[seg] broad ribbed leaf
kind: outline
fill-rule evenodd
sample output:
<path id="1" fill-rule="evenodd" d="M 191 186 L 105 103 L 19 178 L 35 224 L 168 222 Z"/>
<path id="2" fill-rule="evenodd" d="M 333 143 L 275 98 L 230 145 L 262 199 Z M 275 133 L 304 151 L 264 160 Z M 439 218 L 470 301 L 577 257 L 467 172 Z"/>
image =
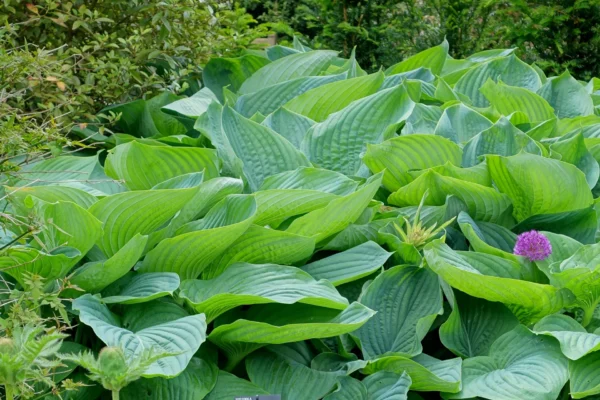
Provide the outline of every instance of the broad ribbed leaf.
<path id="1" fill-rule="evenodd" d="M 447 57 L 449 44 L 445 39 L 440 45 L 431 48 L 423 51 L 401 62 L 390 67 L 385 71 L 386 75 L 392 75 L 413 70 L 422 67 L 429 68 L 434 75 L 439 75 L 441 72 Z"/>
<path id="2" fill-rule="evenodd" d="M 600 367 L 600 352 L 595 352 L 575 361 L 569 361 L 570 393 L 573 399 L 578 399 L 596 395 L 600 393 L 600 376 L 597 371 Z"/>
<path id="3" fill-rule="evenodd" d="M 487 118 L 476 111 L 460 103 L 449 107 L 445 109 L 435 129 L 435 134 L 449 139 L 457 143 L 463 143 L 470 140 L 481 132 L 491 127 L 493 123 Z"/>
<path id="4" fill-rule="evenodd" d="M 383 181 L 384 186 L 391 191 L 395 191 L 414 180 L 408 172 L 412 169 L 425 169 L 442 165 L 448 162 L 455 165 L 460 165 L 462 153 L 458 145 L 444 138 L 433 135 L 415 135 L 402 136 L 391 139 L 379 144 L 367 145 L 367 150 L 363 160 L 372 172 L 377 173 L 385 170 Z"/>
<path id="5" fill-rule="evenodd" d="M 262 124 L 270 128 L 285 138 L 297 148 L 299 148 L 306 133 L 311 126 L 315 124 L 313 120 L 282 107 L 267 116 Z"/>
<path id="6" fill-rule="evenodd" d="M 271 264 L 252 264 L 240 262 L 232 265 L 224 272 L 216 278 L 208 280 L 187 280 L 182 283 L 180 297 L 184 298 L 198 313 L 205 313 L 209 322 L 229 310 L 243 305 L 275 303 L 286 304 L 301 303 L 343 310 L 348 306 L 347 300 L 341 296 L 328 281 L 317 281 L 304 271 L 294 267 Z"/>
<path id="7" fill-rule="evenodd" d="M 346 195 L 354 192 L 360 182 L 351 179 L 342 174 L 330 170 L 307 167 L 301 167 L 296 170 L 281 173 L 267 178 L 259 190 L 280 189 L 300 189 L 315 190 L 338 195 Z"/>
<path id="8" fill-rule="evenodd" d="M 87 209 L 99 199 L 89 193 L 82 190 L 70 187 L 54 186 L 9 187 L 5 185 L 4 189 L 6 193 L 7 199 L 13 207 L 13 211 L 18 215 L 25 216 L 29 215 L 29 208 L 26 203 L 28 196 L 33 196 L 47 203 L 66 202 L 71 202 L 76 204 L 85 209 Z"/>
<path id="9" fill-rule="evenodd" d="M 583 86 L 569 74 L 568 70 L 562 74 L 549 80 L 539 89 L 538 94 L 547 100 L 554 109 L 558 118 L 571 118 L 579 116 L 585 116 L 594 114 L 594 104 L 592 99 Z"/>
<path id="10" fill-rule="evenodd" d="M 381 143 L 385 138 L 386 130 L 392 125 L 399 123 L 410 115 L 414 105 L 405 88 L 399 86 L 379 92 L 354 102 L 345 108 L 330 115 L 325 121 L 316 124 L 309 130 L 301 147 L 315 165 L 350 175 L 358 174 L 362 164 L 359 155 L 366 150 L 367 143 Z"/>
<path id="11" fill-rule="evenodd" d="M 539 122 L 548 120 L 554 118 L 554 110 L 543 97 L 529 90 L 524 88 L 506 85 L 499 79 L 497 83 L 490 79 L 480 88 L 480 91 L 494 108 L 503 115 L 508 116 L 515 112 L 520 112 L 525 114 L 531 122 Z"/>
<path id="12" fill-rule="evenodd" d="M 85 295 L 73 301 L 73 309 L 78 311 L 81 322 L 91 327 L 96 335 L 108 346 L 121 347 L 129 359 L 135 357 L 145 350 L 152 349 L 157 352 L 173 353 L 178 355 L 162 358 L 151 365 L 144 373 L 143 377 L 174 377 L 184 371 L 193 355 L 205 340 L 206 324 L 204 315 L 197 315 L 180 318 L 173 321 L 155 325 L 133 332 L 121 327 L 119 321 L 99 299 L 90 295 Z"/>
<path id="13" fill-rule="evenodd" d="M 379 371 L 365 378 L 363 382 L 367 389 L 369 400 L 407 400 L 408 391 L 412 382 L 410 376 L 405 372 L 399 374 L 387 371 Z"/>
<path id="14" fill-rule="evenodd" d="M 421 342 L 437 315 L 443 311 L 442 304 L 442 296 L 438 281 L 438 277 L 428 269 L 409 266 L 398 266 L 383 272 L 364 290 L 359 299 L 361 303 L 378 313 L 352 335 L 358 338 L 363 355 L 366 360 L 371 360 L 384 356 L 395 355 L 411 357 L 421 353 L 422 349 Z"/>
<path id="15" fill-rule="evenodd" d="M 600 167 L 598 163 L 587 148 L 584 140 L 584 136 L 580 133 L 576 133 L 554 143 L 549 147 L 552 155 L 560 160 L 574 165 L 584 173 L 589 187 L 593 189 L 596 185 L 600 176 Z"/>
<path id="16" fill-rule="evenodd" d="M 382 267 L 383 265 L 392 254 L 385 250 L 376 243 L 372 241 L 367 242 L 344 251 L 305 265 L 301 268 L 316 279 L 324 279 L 329 281 L 335 286 L 357 280 L 374 272 Z"/>
<path id="17" fill-rule="evenodd" d="M 269 225 L 276 226 L 284 220 L 290 217 L 307 213 L 324 207 L 334 200 L 341 197 L 333 194 L 315 190 L 295 189 L 272 189 L 270 190 L 262 190 L 255 193 L 255 197 L 257 204 L 257 215 L 254 223 L 261 225 Z"/>
<path id="18" fill-rule="evenodd" d="M 409 170 L 408 173 L 412 178 L 413 180 L 422 175 L 430 171 L 433 171 L 443 176 L 446 176 L 469 182 L 475 183 L 484 186 L 492 187 L 492 182 L 486 163 L 480 163 L 472 167 L 462 168 L 450 162 L 446 162 L 445 164 L 427 169 L 421 170 Z"/>
<path id="19" fill-rule="evenodd" d="M 114 178 L 122 180 L 130 190 L 145 190 L 150 189 L 160 183 L 185 174 L 204 171 L 204 179 L 208 180 L 218 176 L 219 164 L 216 151 L 211 149 L 161 146 L 150 146 L 134 141 L 117 146 L 109 152 L 105 165 L 106 174 Z"/>
<path id="20" fill-rule="evenodd" d="M 557 339 L 560 344 L 561 350 L 564 355 L 571 360 L 577 360 L 593 352 L 600 350 L 600 335 L 592 333 L 588 333 L 579 323 L 569 316 L 562 314 L 556 314 L 545 317 L 534 326 L 533 331 L 536 333 L 551 336 Z"/>
<path id="21" fill-rule="evenodd" d="M 203 82 L 218 98 L 222 103 L 224 99 L 223 94 L 223 88 L 227 87 L 231 90 L 235 91 L 239 90 L 245 80 L 261 68 L 269 63 L 268 59 L 254 55 L 247 54 L 240 57 L 234 58 L 212 58 L 204 67 L 202 71 Z"/>
<path id="22" fill-rule="evenodd" d="M 363 400 L 367 400 L 367 390 L 364 384 L 356 379 L 348 376 L 342 376 L 338 378 L 337 385 L 335 390 L 323 398 L 323 400 L 344 400 L 348 399 Z"/>
<path id="23" fill-rule="evenodd" d="M 107 288 L 102 293 L 102 297 L 101 301 L 106 304 L 131 304 L 144 303 L 164 296 L 171 295 L 179 288 L 180 282 L 178 275 L 173 273 L 148 273 L 146 274 L 133 274 L 127 275 L 123 278 Z"/>
<path id="24" fill-rule="evenodd" d="M 443 397 L 450 399 L 469 399 L 477 396 L 493 400 L 524 399 L 555 400 L 568 378 L 568 368 L 567 361 L 562 355 L 557 342 L 550 338 L 536 336 L 523 326 L 518 327 L 502 336 L 492 345 L 489 356 L 483 356 L 466 359 L 463 364 L 463 377 L 462 390 L 456 394 L 447 394 Z"/>
<path id="25" fill-rule="evenodd" d="M 429 106 L 418 102 L 407 120 L 402 131 L 403 135 L 422 134 L 433 134 L 440 118 L 441 118 L 442 112 L 441 108 L 436 106 Z"/>

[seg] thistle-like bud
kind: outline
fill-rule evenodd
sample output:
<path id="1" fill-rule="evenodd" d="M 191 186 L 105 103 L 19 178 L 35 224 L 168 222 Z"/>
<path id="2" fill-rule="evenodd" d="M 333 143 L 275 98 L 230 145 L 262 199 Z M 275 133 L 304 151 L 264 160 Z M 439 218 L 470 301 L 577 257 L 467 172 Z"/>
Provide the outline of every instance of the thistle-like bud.
<path id="1" fill-rule="evenodd" d="M 125 374 L 128 368 L 126 359 L 124 354 L 121 348 L 117 347 L 104 347 L 100 352 L 98 358 L 98 364 L 103 372 L 108 376 L 112 376 L 114 377 L 119 376 Z"/>
<path id="2" fill-rule="evenodd" d="M 0 338 L 0 354 L 13 354 L 15 351 L 15 347 L 14 342 L 12 339 L 8 338 Z"/>

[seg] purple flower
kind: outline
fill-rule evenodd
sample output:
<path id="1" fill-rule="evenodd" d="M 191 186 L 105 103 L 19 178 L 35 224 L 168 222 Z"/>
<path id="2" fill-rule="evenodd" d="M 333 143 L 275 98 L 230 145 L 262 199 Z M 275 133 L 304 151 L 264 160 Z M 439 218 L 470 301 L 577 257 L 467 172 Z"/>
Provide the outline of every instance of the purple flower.
<path id="1" fill-rule="evenodd" d="M 540 261 L 546 259 L 552 252 L 552 247 L 550 242 L 546 236 L 535 230 L 531 230 L 531 231 L 520 234 L 517 238 L 513 253 L 527 258 L 532 261 Z"/>

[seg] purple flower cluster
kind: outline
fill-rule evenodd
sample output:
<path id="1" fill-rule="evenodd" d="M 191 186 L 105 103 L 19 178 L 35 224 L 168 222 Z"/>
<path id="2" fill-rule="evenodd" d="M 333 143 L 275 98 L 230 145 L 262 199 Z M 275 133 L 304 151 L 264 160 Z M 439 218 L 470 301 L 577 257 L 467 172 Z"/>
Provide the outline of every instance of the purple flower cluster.
<path id="1" fill-rule="evenodd" d="M 546 236 L 539 232 L 532 229 L 531 231 L 520 234 L 517 238 L 513 253 L 527 258 L 532 261 L 540 261 L 546 259 L 552 252 L 552 247 L 550 242 Z"/>

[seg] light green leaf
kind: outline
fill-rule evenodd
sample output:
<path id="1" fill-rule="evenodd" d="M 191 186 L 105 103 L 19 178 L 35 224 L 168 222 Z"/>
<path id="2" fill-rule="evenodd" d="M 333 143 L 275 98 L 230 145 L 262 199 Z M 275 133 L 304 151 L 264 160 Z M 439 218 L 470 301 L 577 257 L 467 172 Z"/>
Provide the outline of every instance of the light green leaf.
<path id="1" fill-rule="evenodd" d="M 3 186 L 8 200 L 13 208 L 13 211 L 16 215 L 27 216 L 30 211 L 26 203 L 28 196 L 33 196 L 47 203 L 66 202 L 71 202 L 76 204 L 84 209 L 87 209 L 98 200 L 96 197 L 82 190 L 70 187 L 56 186 L 42 186 L 20 187 L 15 187 Z"/>
<path id="2" fill-rule="evenodd" d="M 367 360 L 372 360 L 384 356 L 394 355 L 412 357 L 422 352 L 421 342 L 437 315 L 443 312 L 442 301 L 442 296 L 437 276 L 428 269 L 409 266 L 397 266 L 382 273 L 364 290 L 359 299 L 361 303 L 378 313 L 358 330 L 352 333 L 359 341 L 363 356 Z"/>
<path id="3" fill-rule="evenodd" d="M 480 91 L 488 100 L 492 107 L 505 116 L 508 116 L 515 112 L 520 112 L 525 114 L 531 122 L 536 122 L 545 121 L 554 118 L 554 110 L 543 97 L 525 88 L 505 85 L 499 78 L 496 84 L 492 79 L 488 79 L 480 89 Z"/>
<path id="4" fill-rule="evenodd" d="M 270 128 L 285 138 L 297 148 L 299 148 L 304 137 L 309 128 L 315 124 L 314 121 L 304 116 L 288 110 L 282 107 L 268 115 L 262 124 Z"/>
<path id="5" fill-rule="evenodd" d="M 485 162 L 480 163 L 472 167 L 466 168 L 462 168 L 450 162 L 447 162 L 442 165 L 421 170 L 409 170 L 408 173 L 412 178 L 413 180 L 430 171 L 433 171 L 443 176 L 446 176 L 469 182 L 475 183 L 479 185 L 491 187 L 492 185 L 491 177 Z"/>
<path id="6" fill-rule="evenodd" d="M 555 338 L 559 341 L 561 350 L 564 355 L 571 360 L 577 360 L 593 352 L 600 350 L 600 335 L 592 333 L 588 333 L 579 323 L 569 316 L 562 314 L 554 314 L 546 317 L 539 321 L 533 328 L 534 333 L 551 336 Z"/>
<path id="7" fill-rule="evenodd" d="M 594 105 L 591 97 L 580 83 L 570 75 L 568 70 L 562 74 L 549 80 L 539 89 L 538 94 L 545 98 L 555 110 L 556 114 L 558 118 L 571 118 L 579 116 L 585 116 L 594 114 Z"/>
<path id="8" fill-rule="evenodd" d="M 386 75 L 392 75 L 413 70 L 422 67 L 429 68 L 434 75 L 440 75 L 448 54 L 448 42 L 445 40 L 439 45 L 423 51 L 401 62 L 390 67 L 385 71 Z"/>
<path id="9" fill-rule="evenodd" d="M 342 310 L 348 306 L 347 300 L 341 296 L 329 282 L 323 280 L 317 281 L 305 272 L 297 268 L 272 264 L 262 264 L 258 265 L 240 262 L 232 265 L 224 272 L 216 278 L 209 280 L 187 280 L 182 283 L 180 297 L 184 298 L 198 313 L 206 313 L 208 323 L 229 310 L 242 305 L 275 303 L 286 304 L 302 303 Z"/>
<path id="10" fill-rule="evenodd" d="M 407 394 L 412 382 L 410 377 L 405 371 L 401 375 L 396 373 L 387 371 L 380 371 L 366 377 L 363 381 L 363 383 L 366 387 L 368 392 L 368 398 L 371 400 L 407 400 Z"/>
<path id="11" fill-rule="evenodd" d="M 449 163 L 460 166 L 462 153 L 458 145 L 444 138 L 433 135 L 415 135 L 402 136 L 391 139 L 379 144 L 367 145 L 367 150 L 363 160 L 372 172 L 377 173 L 385 170 L 383 181 L 384 186 L 391 191 L 395 191 L 411 182 L 414 178 L 407 172 L 412 169 L 425 169 Z"/>
<path id="12" fill-rule="evenodd" d="M 440 118 L 442 114 L 440 107 L 434 106 L 429 106 L 418 102 L 407 120 L 402 131 L 403 135 L 422 134 L 433 134 Z"/>
<path id="13" fill-rule="evenodd" d="M 294 189 L 272 189 L 270 190 L 262 190 L 255 193 L 255 197 L 257 204 L 257 215 L 255 221 L 256 225 L 267 225 L 276 226 L 284 220 L 290 217 L 307 213 L 324 207 L 341 196 L 316 190 Z"/>
<path id="14" fill-rule="evenodd" d="M 90 295 L 85 295 L 73 301 L 73 309 L 78 311 L 81 322 L 91 327 L 96 335 L 108 346 L 121 347 L 129 359 L 140 355 L 144 350 L 153 349 L 159 352 L 173 353 L 178 355 L 162 358 L 151 365 L 142 376 L 149 378 L 154 377 L 174 377 L 184 371 L 193 355 L 205 340 L 206 324 L 204 315 L 197 315 L 180 318 L 176 320 L 152 326 L 133 332 L 121 327 L 118 320 L 99 299 Z"/>
<path id="15" fill-rule="evenodd" d="M 585 144 L 584 137 L 580 132 L 574 135 L 567 135 L 560 140 L 550 145 L 550 150 L 552 155 L 560 160 L 574 165 L 584 173 L 589 187 L 593 189 L 596 185 L 600 176 L 600 167 L 598 163 L 587 148 Z"/>
<path id="16" fill-rule="evenodd" d="M 204 177 L 204 171 L 200 172 L 195 172 L 182 175 L 174 177 L 164 181 L 152 187 L 151 189 L 159 190 L 160 189 L 178 189 L 189 188 L 198 186 L 203 183 Z"/>
<path id="17" fill-rule="evenodd" d="M 457 143 L 463 143 L 468 141 L 481 132 L 491 127 L 493 123 L 487 118 L 476 111 L 460 103 L 449 107 L 445 109 L 435 129 L 435 134 L 449 139 Z"/>
<path id="18" fill-rule="evenodd" d="M 205 87 L 200 90 L 190 97 L 181 99 L 173 102 L 162 107 L 161 110 L 166 113 L 179 117 L 180 121 L 185 124 L 189 124 L 193 125 L 193 121 L 201 115 L 205 113 L 208 108 L 213 101 L 218 102 L 218 97 L 207 87 Z M 169 137 L 164 138 L 168 139 Z"/>
<path id="19" fill-rule="evenodd" d="M 569 364 L 570 390 L 571 397 L 575 399 L 585 398 L 586 397 L 596 395 L 600 393 L 600 376 L 597 372 L 600 367 L 600 352 L 595 352 L 575 361 L 570 361 Z"/>
<path id="20" fill-rule="evenodd" d="M 307 167 L 301 167 L 296 170 L 285 172 L 266 178 L 260 190 L 279 189 L 300 189 L 315 190 L 343 196 L 354 192 L 358 186 L 359 182 L 351 179 L 342 174 L 330 170 Z"/>
<path id="21" fill-rule="evenodd" d="M 180 281 L 178 275 L 173 273 L 149 273 L 145 274 L 131 274 L 127 275 L 107 288 L 102 293 L 102 297 L 101 301 L 106 304 L 131 304 L 144 303 L 162 297 L 173 294 L 179 287 Z"/>

